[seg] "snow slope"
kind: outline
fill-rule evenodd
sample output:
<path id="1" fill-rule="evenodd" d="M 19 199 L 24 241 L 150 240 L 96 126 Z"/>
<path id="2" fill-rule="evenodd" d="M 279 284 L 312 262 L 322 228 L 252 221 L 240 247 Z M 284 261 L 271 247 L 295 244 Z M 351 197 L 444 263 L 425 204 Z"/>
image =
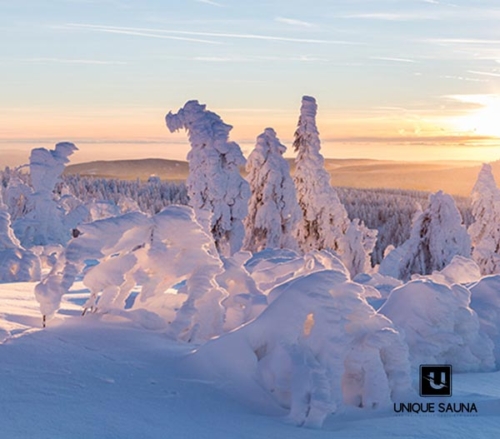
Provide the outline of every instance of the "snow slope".
<path id="1" fill-rule="evenodd" d="M 471 438 L 494 438 L 500 430 L 500 372 L 454 375 L 452 402 L 468 401 L 477 403 L 479 415 L 396 415 L 390 410 L 369 412 L 350 407 L 344 412 L 327 418 L 322 430 L 310 430 L 285 424 L 282 412 L 267 413 L 257 407 L 245 405 L 229 392 L 232 383 L 228 381 L 209 382 L 185 374 L 184 358 L 194 346 L 174 343 L 160 333 L 137 327 L 116 317 L 89 315 L 80 318 L 81 306 L 89 296 L 79 283 L 64 299 L 60 310 L 47 329 L 42 330 L 38 305 L 34 298 L 34 283 L 18 283 L 0 285 L 0 437 L 9 439 L 104 438 L 285 438 L 289 439 L 316 438 Z"/>

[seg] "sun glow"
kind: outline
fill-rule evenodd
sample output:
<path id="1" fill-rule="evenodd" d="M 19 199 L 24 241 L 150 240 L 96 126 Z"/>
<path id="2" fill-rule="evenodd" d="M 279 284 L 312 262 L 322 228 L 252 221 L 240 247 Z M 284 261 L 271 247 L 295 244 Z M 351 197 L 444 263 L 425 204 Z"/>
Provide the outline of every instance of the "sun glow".
<path id="1" fill-rule="evenodd" d="M 471 110 L 465 115 L 454 119 L 453 122 L 454 127 L 457 131 L 482 136 L 500 137 L 500 95 L 460 95 L 452 97 L 463 103 L 477 105 L 479 108 Z"/>

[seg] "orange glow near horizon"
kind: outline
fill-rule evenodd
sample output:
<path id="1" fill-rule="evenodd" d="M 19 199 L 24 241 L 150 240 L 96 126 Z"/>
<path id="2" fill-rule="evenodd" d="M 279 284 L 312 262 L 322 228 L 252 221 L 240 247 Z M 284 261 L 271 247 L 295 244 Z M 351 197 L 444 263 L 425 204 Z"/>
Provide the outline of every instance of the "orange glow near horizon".
<path id="1" fill-rule="evenodd" d="M 422 111 L 411 113 L 402 109 L 381 108 L 365 111 L 336 111 L 319 109 L 317 120 L 323 146 L 323 156 L 330 158 L 364 158 L 413 161 L 434 160 L 473 160 L 490 161 L 500 157 L 500 140 L 496 141 L 495 137 L 500 135 L 500 126 L 497 122 L 497 117 L 500 113 L 500 98 L 487 95 L 454 97 L 462 102 L 478 104 L 479 108 L 469 109 L 452 118 L 445 118 Z M 189 149 L 187 137 L 184 132 L 170 133 L 164 124 L 164 116 L 169 108 L 135 108 L 109 109 L 53 109 L 46 112 L 36 108 L 21 111 L 0 109 L 0 115 L 5 123 L 0 132 L 1 142 L 0 146 L 11 151 L 39 146 L 51 147 L 54 142 L 66 140 L 75 142 L 80 149 L 71 162 L 151 157 L 184 160 Z M 287 156 L 292 157 L 291 144 L 298 117 L 298 108 L 289 110 L 275 109 L 231 109 L 206 107 L 222 116 L 224 121 L 232 125 L 231 139 L 239 143 L 247 156 L 253 147 L 256 136 L 269 126 L 274 128 L 282 142 L 288 147 Z"/>

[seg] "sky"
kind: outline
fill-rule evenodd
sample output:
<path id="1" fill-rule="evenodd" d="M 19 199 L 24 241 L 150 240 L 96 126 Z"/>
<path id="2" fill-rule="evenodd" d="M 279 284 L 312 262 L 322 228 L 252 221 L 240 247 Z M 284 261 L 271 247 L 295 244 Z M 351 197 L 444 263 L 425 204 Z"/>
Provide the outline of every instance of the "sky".
<path id="1" fill-rule="evenodd" d="M 234 127 L 231 136 L 248 155 L 257 137 L 267 126 L 273 127 L 284 144 L 291 145 L 302 95 L 313 95 L 318 101 L 318 122 L 325 158 L 371 158 L 389 160 L 500 160 L 500 2 L 496 0 L 181 0 L 0 0 L 0 162 L 23 161 L 32 147 L 51 147 L 58 141 L 73 141 L 80 149 L 72 161 L 150 157 L 184 159 L 189 148 L 185 133 L 170 134 L 163 119 L 168 110 L 177 111 L 186 101 L 196 98 Z"/>

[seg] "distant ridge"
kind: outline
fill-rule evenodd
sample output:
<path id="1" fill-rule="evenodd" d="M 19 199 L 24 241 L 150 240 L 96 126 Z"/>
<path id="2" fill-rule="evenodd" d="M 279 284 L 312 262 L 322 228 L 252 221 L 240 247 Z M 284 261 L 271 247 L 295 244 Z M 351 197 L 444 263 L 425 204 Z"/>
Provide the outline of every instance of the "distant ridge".
<path id="1" fill-rule="evenodd" d="M 336 186 L 363 188 L 388 188 L 416 190 L 434 192 L 440 189 L 450 194 L 468 196 L 477 178 L 481 163 L 477 161 L 402 162 L 383 160 L 361 159 L 325 159 L 325 166 L 331 176 L 331 185 Z M 104 178 L 114 178 L 128 180 L 134 180 L 138 178 L 142 181 L 147 180 L 150 175 L 156 175 L 163 180 L 174 181 L 184 181 L 188 174 L 188 163 L 184 161 L 163 159 L 140 159 L 135 160 L 97 161 L 72 165 L 67 166 L 65 173 Z M 500 183 L 500 161 L 491 163 L 498 183 Z M 293 159 L 288 159 L 293 173 L 294 163 Z"/>
<path id="2" fill-rule="evenodd" d="M 181 181 L 185 180 L 188 174 L 188 163 L 184 161 L 152 158 L 150 159 L 118 160 L 108 161 L 95 161 L 70 165 L 66 167 L 65 174 L 79 174 L 83 176 L 88 176 L 102 178 L 114 178 L 126 180 L 134 180 L 138 178 L 141 180 L 147 180 L 151 175 L 155 175 L 164 180 L 175 181 Z"/>

